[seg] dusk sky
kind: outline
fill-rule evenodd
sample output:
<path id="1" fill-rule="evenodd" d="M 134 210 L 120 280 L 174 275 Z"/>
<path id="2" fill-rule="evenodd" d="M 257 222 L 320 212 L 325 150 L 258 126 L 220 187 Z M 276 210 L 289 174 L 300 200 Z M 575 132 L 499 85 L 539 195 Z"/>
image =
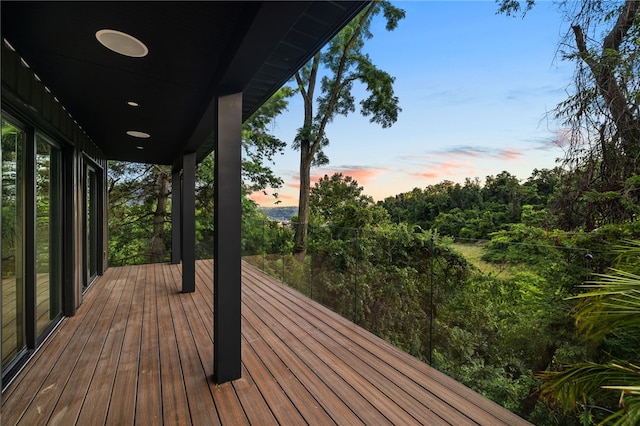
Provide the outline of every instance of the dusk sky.
<path id="1" fill-rule="evenodd" d="M 407 12 L 395 31 L 386 32 L 383 17 L 376 17 L 373 28 L 374 38 L 367 43 L 366 50 L 376 65 L 396 78 L 394 87 L 402 109 L 397 122 L 391 128 L 383 129 L 356 112 L 347 117 L 339 117 L 326 128 L 330 144 L 325 150 L 330 160 L 330 165 L 312 169 L 312 183 L 322 176 L 340 172 L 353 177 L 375 201 L 447 180 L 463 183 L 466 177 L 483 179 L 505 170 L 525 181 L 535 168 L 553 168 L 557 158 L 562 157 L 563 128 L 546 115 L 570 92 L 574 65 L 555 56 L 559 41 L 568 27 L 551 1 L 540 1 L 524 18 L 496 15 L 497 5 L 493 0 L 479 1 L 402 1 L 393 3 Z M 278 191 L 281 206 L 298 205 L 299 153 L 291 148 L 296 131 L 302 125 L 303 111 L 300 94 L 291 99 L 287 113 L 277 118 L 273 133 L 289 145 L 285 154 L 276 158 L 273 168 L 286 183 Z M 256 193 L 251 196 L 262 206 L 274 206 L 276 199 Z"/>

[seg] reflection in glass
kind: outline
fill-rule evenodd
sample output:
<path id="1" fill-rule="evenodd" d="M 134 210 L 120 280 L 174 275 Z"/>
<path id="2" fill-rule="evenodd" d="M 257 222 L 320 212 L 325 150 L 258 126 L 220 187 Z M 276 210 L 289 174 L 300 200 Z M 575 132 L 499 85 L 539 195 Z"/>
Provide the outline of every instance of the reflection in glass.
<path id="1" fill-rule="evenodd" d="M 1 267 L 2 315 L 2 366 L 5 367 L 25 345 L 25 315 L 24 258 L 23 239 L 24 235 L 23 218 L 23 202 L 24 198 L 23 189 L 24 184 L 23 177 L 23 148 L 25 141 L 25 132 L 7 121 L 2 120 L 1 159 L 2 175 L 1 198 L 1 255 L 2 263 Z"/>
<path id="2" fill-rule="evenodd" d="M 38 135 L 36 139 L 36 272 L 37 334 L 41 333 L 46 327 L 61 311 L 61 260 L 60 256 L 62 248 L 61 217 L 61 200 L 60 151 Z"/>
<path id="3" fill-rule="evenodd" d="M 85 260 L 86 268 L 85 287 L 89 285 L 96 276 L 97 272 L 97 243 L 96 226 L 97 222 L 96 203 L 97 190 L 96 181 L 96 171 L 91 167 L 87 167 L 86 178 L 86 247 Z"/>

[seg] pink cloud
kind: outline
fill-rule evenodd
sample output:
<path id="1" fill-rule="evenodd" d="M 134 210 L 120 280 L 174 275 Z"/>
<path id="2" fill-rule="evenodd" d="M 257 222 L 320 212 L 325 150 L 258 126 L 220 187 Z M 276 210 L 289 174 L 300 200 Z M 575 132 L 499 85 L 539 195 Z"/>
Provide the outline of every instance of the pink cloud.
<path id="1" fill-rule="evenodd" d="M 428 170 L 410 174 L 413 176 L 429 179 L 438 179 L 440 180 L 445 177 L 450 177 L 471 176 L 475 174 L 475 170 L 470 162 L 458 162 L 448 161 L 441 163 L 428 166 Z"/>
<path id="2" fill-rule="evenodd" d="M 271 194 L 268 193 L 266 194 L 260 191 L 252 192 L 248 197 L 259 205 L 266 206 L 272 206 L 276 204 L 276 202 L 280 201 L 279 205 L 280 204 L 285 205 L 297 204 L 298 199 L 294 196 L 286 193 L 278 193 L 278 198 L 276 198 Z"/>
<path id="3" fill-rule="evenodd" d="M 522 152 L 519 152 L 511 150 L 504 150 L 499 153 L 498 158 L 504 160 L 515 160 L 522 156 Z"/>
<path id="4" fill-rule="evenodd" d="M 356 180 L 360 186 L 365 186 L 373 178 L 386 171 L 385 169 L 375 168 L 369 168 L 362 166 L 346 166 L 333 169 L 322 169 L 314 172 L 311 177 L 312 184 L 317 182 L 318 180 L 326 175 L 331 176 L 337 173 L 342 173 L 343 176 L 349 176 Z"/>

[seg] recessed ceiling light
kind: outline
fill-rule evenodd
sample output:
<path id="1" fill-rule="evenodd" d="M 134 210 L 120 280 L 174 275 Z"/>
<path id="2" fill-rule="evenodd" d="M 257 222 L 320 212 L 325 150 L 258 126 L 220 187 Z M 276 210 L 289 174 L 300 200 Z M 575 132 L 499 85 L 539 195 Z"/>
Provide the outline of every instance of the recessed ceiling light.
<path id="1" fill-rule="evenodd" d="M 126 132 L 127 134 L 127 135 L 138 138 L 149 138 L 150 136 L 150 134 L 143 132 L 134 130 L 130 130 Z"/>
<path id="2" fill-rule="evenodd" d="M 96 38 L 102 45 L 115 52 L 126 56 L 139 58 L 148 55 L 148 49 L 146 45 L 136 38 L 128 34 L 119 31 L 108 29 L 104 29 L 96 32 Z"/>
<path id="3" fill-rule="evenodd" d="M 143 150 L 145 148 L 142 146 L 137 146 L 135 147 L 139 150 Z"/>
<path id="4" fill-rule="evenodd" d="M 139 103 L 134 101 L 127 101 L 127 105 L 131 106 L 132 107 L 139 107 Z"/>

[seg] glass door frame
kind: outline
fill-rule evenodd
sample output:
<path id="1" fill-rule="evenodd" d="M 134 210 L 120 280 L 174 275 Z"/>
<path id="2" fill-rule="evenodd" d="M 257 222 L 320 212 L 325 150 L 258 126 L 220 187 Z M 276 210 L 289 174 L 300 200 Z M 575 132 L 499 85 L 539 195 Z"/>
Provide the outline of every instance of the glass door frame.
<path id="1" fill-rule="evenodd" d="M 83 245 L 82 254 L 83 275 L 82 292 L 86 291 L 98 275 L 102 275 L 104 269 L 104 265 L 102 253 L 103 241 L 103 234 L 102 230 L 104 217 L 102 206 L 104 197 L 100 188 L 103 188 L 103 168 L 86 156 L 83 156 L 82 189 L 83 187 L 82 202 L 83 207 L 82 238 Z M 93 179 L 88 178 L 91 175 Z"/>

